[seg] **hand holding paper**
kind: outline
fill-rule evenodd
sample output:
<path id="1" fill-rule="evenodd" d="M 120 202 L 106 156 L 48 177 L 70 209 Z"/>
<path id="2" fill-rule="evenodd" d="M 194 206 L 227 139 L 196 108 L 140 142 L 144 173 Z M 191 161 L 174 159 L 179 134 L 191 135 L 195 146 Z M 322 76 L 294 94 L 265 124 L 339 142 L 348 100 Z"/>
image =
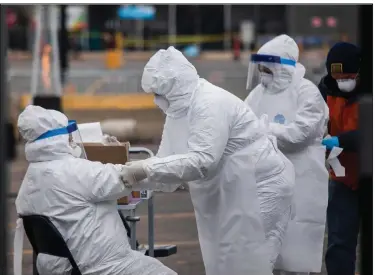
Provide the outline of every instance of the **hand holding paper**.
<path id="1" fill-rule="evenodd" d="M 331 167 L 337 177 L 344 177 L 345 175 L 345 167 L 342 166 L 338 158 L 337 158 L 339 154 L 343 151 L 343 149 L 338 147 L 333 147 L 333 148 L 331 151 L 329 156 L 328 157 L 327 161 Z"/>

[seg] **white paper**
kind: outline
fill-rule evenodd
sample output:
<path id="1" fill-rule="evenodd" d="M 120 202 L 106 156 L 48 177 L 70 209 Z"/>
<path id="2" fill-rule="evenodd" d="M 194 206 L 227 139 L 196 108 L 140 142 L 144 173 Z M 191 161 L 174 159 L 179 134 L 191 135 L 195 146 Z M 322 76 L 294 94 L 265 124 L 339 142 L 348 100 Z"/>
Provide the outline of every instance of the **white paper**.
<path id="1" fill-rule="evenodd" d="M 103 133 L 101 127 L 100 122 L 96 122 L 92 123 L 87 123 L 79 124 L 77 125 L 81 136 L 82 142 L 87 143 L 102 143 L 103 141 Z"/>
<path id="2" fill-rule="evenodd" d="M 345 167 L 342 166 L 338 158 L 338 157 L 341 153 L 343 150 L 342 148 L 338 147 L 333 147 L 327 159 L 328 164 L 329 164 L 337 177 L 344 177 L 345 175 Z"/>

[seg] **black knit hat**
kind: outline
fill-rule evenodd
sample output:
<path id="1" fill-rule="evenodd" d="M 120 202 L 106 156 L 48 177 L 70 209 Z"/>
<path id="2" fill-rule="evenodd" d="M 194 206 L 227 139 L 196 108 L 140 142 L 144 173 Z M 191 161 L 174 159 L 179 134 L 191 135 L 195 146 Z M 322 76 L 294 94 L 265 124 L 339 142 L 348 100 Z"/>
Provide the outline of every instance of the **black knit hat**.
<path id="1" fill-rule="evenodd" d="M 358 73 L 360 68 L 361 57 L 360 48 L 352 44 L 344 42 L 339 42 L 332 47 L 328 53 L 326 62 L 326 66 L 328 74 L 330 75 L 333 73 Z"/>

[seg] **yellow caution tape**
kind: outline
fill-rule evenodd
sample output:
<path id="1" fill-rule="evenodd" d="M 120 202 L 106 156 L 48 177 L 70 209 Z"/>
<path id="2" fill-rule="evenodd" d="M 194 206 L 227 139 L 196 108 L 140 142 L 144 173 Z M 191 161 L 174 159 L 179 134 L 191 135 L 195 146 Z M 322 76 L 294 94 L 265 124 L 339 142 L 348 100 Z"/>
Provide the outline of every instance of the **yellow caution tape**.
<path id="1" fill-rule="evenodd" d="M 143 40 L 137 37 L 132 36 L 124 38 L 119 32 L 115 36 L 116 43 L 120 48 L 124 46 L 134 46 L 142 44 L 146 46 L 151 46 L 161 44 L 167 44 L 171 41 L 170 36 L 166 35 L 151 39 Z M 174 37 L 173 42 L 176 44 L 188 44 L 205 43 L 209 43 L 222 42 L 229 35 L 221 34 L 216 35 L 179 35 Z M 84 33 L 78 37 L 89 38 L 102 38 L 104 33 L 99 33 L 93 32 L 95 33 Z M 76 35 L 71 34 L 72 37 Z"/>

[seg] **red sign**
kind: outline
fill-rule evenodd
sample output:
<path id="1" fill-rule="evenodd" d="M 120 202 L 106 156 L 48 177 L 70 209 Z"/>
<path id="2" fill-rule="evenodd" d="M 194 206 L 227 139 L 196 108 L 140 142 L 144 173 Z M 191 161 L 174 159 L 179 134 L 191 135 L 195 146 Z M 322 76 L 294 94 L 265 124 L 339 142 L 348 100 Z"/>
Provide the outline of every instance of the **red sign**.
<path id="1" fill-rule="evenodd" d="M 337 21 L 335 17 L 331 16 L 326 19 L 326 23 L 328 27 L 332 27 L 332 28 L 337 26 Z"/>
<path id="2" fill-rule="evenodd" d="M 312 27 L 317 28 L 321 27 L 322 25 L 322 19 L 319 17 L 315 17 L 317 16 L 311 18 L 311 23 Z"/>

